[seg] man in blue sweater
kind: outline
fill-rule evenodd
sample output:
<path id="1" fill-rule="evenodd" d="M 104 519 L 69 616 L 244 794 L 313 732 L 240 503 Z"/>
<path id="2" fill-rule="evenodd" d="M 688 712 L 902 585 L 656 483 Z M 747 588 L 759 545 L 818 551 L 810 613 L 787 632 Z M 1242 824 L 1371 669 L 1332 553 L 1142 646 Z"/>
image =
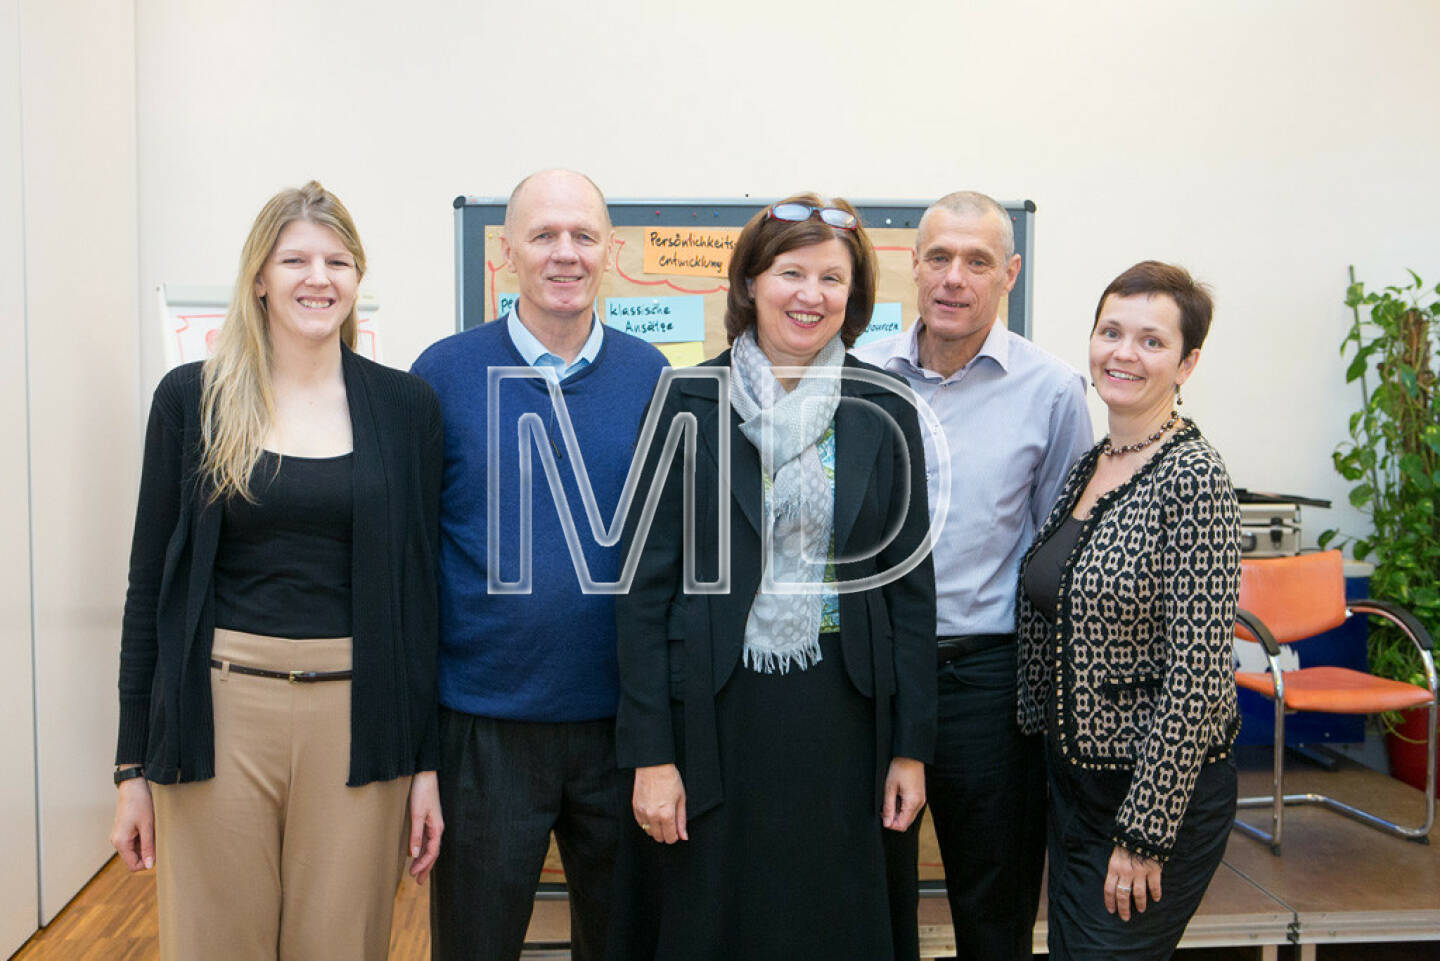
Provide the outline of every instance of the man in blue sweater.
<path id="1" fill-rule="evenodd" d="M 616 581 L 622 563 L 618 547 L 599 546 L 585 510 L 588 497 L 610 525 L 625 482 L 642 416 L 665 360 L 652 345 L 598 322 L 593 305 L 614 241 L 604 197 L 591 180 L 571 171 L 547 170 L 527 177 L 510 195 L 501 245 L 506 267 L 518 279 L 519 300 L 503 318 L 437 342 L 412 367 L 440 397 L 445 427 L 445 466 L 441 499 L 439 683 L 441 708 L 440 795 L 447 828 L 431 895 L 431 957 L 437 961 L 514 961 L 520 955 L 551 830 L 556 836 L 569 888 L 573 959 L 599 961 L 604 952 L 615 851 L 630 799 L 615 757 L 613 733 L 618 691 L 613 595 L 586 591 L 577 568 L 595 582 Z M 533 367 L 541 376 L 493 377 L 496 367 Z M 547 480 L 546 457 L 554 464 L 563 500 Z M 565 526 L 571 525 L 582 557 L 571 558 Z M 574 429 L 569 443 L 563 426 L 566 417 Z"/>

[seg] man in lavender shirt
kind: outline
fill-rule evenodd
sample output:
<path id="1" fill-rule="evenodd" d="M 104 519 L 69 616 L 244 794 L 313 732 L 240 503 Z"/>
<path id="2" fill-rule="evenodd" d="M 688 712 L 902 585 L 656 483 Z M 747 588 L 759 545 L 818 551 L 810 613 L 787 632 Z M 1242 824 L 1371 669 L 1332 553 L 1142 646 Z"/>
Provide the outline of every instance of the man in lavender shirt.
<path id="1" fill-rule="evenodd" d="M 1016 721 L 1015 599 L 1019 562 L 1059 494 L 1069 468 L 1093 441 L 1082 375 L 997 321 L 1000 302 L 1016 281 L 1022 259 L 1015 252 L 1011 216 L 984 194 L 958 191 L 935 201 L 921 219 L 912 260 L 921 316 L 909 331 L 857 348 L 857 356 L 902 376 L 936 413 L 948 444 L 952 487 L 943 532 L 933 548 L 937 583 L 939 722 L 935 762 L 927 768 L 927 793 L 945 870 L 958 957 L 1003 961 L 1029 958 L 1045 852 L 1045 778 L 1042 740 L 1020 734 Z M 935 444 L 925 436 L 931 509 L 939 502 Z M 903 861 L 914 865 L 914 831 L 899 852 Z M 892 884 L 903 884 L 904 868 L 892 875 Z M 898 910 L 909 910 L 902 894 Z"/>

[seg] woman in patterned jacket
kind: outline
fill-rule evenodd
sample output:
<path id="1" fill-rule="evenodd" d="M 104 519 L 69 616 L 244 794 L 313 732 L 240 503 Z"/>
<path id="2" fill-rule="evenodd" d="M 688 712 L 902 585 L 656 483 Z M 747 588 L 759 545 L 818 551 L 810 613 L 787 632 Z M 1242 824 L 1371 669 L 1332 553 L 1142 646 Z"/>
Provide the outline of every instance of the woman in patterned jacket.
<path id="1" fill-rule="evenodd" d="M 1022 564 L 1018 597 L 1020 660 L 1019 724 L 1028 733 L 1046 731 L 1050 789 L 1049 947 L 1051 959 L 1162 959 L 1170 957 L 1221 860 L 1235 807 L 1236 775 L 1230 751 L 1238 726 L 1232 663 L 1233 622 L 1239 578 L 1239 511 L 1223 461 L 1190 420 L 1179 417 L 1180 387 L 1194 371 L 1212 317 L 1211 296 L 1182 268 L 1147 260 L 1117 276 L 1101 296 L 1089 345 L 1090 376 L 1108 409 L 1109 435 L 1076 464 L 1059 499 Z"/>

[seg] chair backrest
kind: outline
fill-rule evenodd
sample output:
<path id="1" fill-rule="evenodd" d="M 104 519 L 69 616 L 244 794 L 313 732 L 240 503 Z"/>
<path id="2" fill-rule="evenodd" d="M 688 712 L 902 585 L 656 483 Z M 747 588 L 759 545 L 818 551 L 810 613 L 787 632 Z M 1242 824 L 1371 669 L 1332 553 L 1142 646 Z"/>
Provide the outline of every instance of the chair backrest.
<path id="1" fill-rule="evenodd" d="M 1337 549 L 1323 552 L 1271 558 L 1242 558 L 1239 607 L 1256 615 L 1269 628 L 1277 642 L 1282 644 L 1304 639 L 1338 626 L 1344 622 L 1346 614 L 1342 555 Z M 1237 627 L 1236 634 L 1246 640 L 1256 640 L 1244 627 Z"/>

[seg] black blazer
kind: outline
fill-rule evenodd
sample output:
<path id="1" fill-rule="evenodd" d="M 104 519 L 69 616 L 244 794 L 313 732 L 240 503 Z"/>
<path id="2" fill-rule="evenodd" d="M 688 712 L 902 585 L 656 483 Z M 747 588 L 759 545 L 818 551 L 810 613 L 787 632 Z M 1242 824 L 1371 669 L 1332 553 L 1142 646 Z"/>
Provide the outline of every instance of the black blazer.
<path id="1" fill-rule="evenodd" d="M 439 404 L 429 386 L 411 374 L 385 367 L 342 348 L 342 366 L 353 433 L 354 505 L 352 539 L 353 664 L 349 785 L 357 785 L 435 769 L 438 721 L 436 693 L 438 505 L 443 453 Z M 156 387 L 147 429 L 122 633 L 119 677 L 120 715 L 116 764 L 144 763 L 148 779 L 166 784 L 213 778 L 213 725 L 209 662 L 214 626 L 212 573 L 221 529 L 222 505 L 206 503 L 199 477 L 201 364 L 196 362 L 171 370 Z"/>
<path id="2" fill-rule="evenodd" d="M 928 542 L 929 521 L 923 444 L 908 389 L 900 379 L 847 355 L 844 365 L 894 380 L 898 391 L 845 379 L 834 421 L 836 445 L 834 531 L 835 556 L 873 552 L 898 522 L 896 535 L 874 556 L 836 564 L 837 578 L 852 581 L 891 567 L 919 550 L 922 560 L 906 574 L 886 585 L 839 595 L 841 647 L 847 674 L 859 693 L 874 700 L 877 738 L 876 806 L 891 758 L 932 759 L 936 724 L 935 586 Z M 729 592 L 688 594 L 683 590 L 684 542 L 684 457 L 682 452 L 670 463 L 651 528 L 643 543 L 631 589 L 617 601 L 621 695 L 617 719 L 617 755 L 622 768 L 677 762 L 685 781 L 689 816 L 697 816 L 723 801 L 714 699 L 741 659 L 746 621 L 761 578 L 762 481 L 758 451 L 740 431 L 740 417 L 731 414 L 729 436 L 731 475 Z M 699 426 L 695 478 L 695 573 L 700 582 L 717 580 L 719 553 L 718 475 L 721 413 L 715 379 L 678 379 L 668 385 L 654 438 L 646 453 L 642 487 L 625 526 L 626 557 L 636 540 L 639 517 L 670 425 L 680 413 L 693 413 Z M 676 745 L 672 729 L 672 697 L 683 715 L 684 744 Z M 702 366 L 729 367 L 729 351 Z"/>

